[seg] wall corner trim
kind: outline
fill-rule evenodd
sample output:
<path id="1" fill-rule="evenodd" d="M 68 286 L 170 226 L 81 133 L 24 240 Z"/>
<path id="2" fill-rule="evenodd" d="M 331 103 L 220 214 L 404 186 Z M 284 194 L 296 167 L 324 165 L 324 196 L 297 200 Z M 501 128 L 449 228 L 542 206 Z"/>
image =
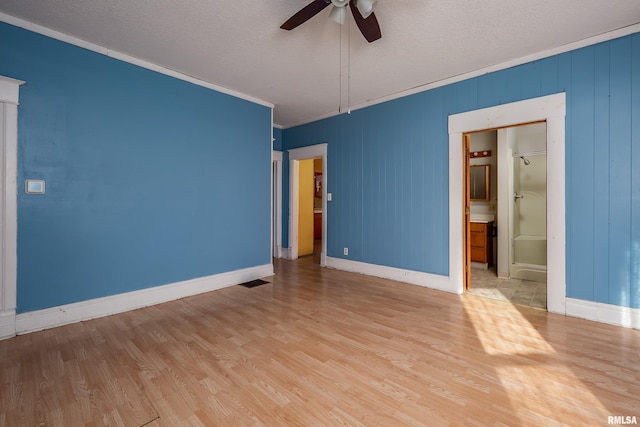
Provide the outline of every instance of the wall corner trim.
<path id="1" fill-rule="evenodd" d="M 372 276 L 406 283 L 426 287 L 432 289 L 454 293 L 460 293 L 452 284 L 449 277 L 445 276 L 391 267 L 332 257 L 326 257 L 326 266 L 330 268 Z"/>
<path id="2" fill-rule="evenodd" d="M 16 334 L 23 334 L 27 333 L 106 316 L 162 303 L 220 289 L 253 280 L 274 275 L 273 263 L 257 266 L 169 284 L 100 298 L 19 314 L 16 317 Z"/>

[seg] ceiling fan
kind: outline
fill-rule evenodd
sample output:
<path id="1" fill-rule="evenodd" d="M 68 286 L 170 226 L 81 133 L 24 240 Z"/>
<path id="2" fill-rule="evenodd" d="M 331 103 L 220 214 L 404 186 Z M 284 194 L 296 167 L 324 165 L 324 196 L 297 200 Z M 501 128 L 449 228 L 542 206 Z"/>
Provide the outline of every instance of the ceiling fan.
<path id="1" fill-rule="evenodd" d="M 347 15 L 346 6 L 349 5 L 357 26 L 367 41 L 370 43 L 382 37 L 381 31 L 373 9 L 376 0 L 314 0 L 295 14 L 283 24 L 279 27 L 286 30 L 291 30 L 310 19 L 323 10 L 330 4 L 333 4 L 333 8 L 330 13 L 330 18 L 338 23 L 343 24 Z"/>

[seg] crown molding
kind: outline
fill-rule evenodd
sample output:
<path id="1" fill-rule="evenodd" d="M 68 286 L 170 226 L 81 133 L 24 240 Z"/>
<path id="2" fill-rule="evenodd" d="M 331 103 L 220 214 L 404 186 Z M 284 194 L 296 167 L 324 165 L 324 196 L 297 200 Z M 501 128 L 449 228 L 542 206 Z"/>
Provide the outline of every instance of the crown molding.
<path id="1" fill-rule="evenodd" d="M 362 103 L 350 106 L 349 111 L 353 111 L 422 92 L 466 80 L 486 74 L 510 68 L 531 62 L 582 48 L 640 32 L 640 23 L 638 23 L 577 41 L 554 48 L 542 51 L 515 59 L 491 66 L 472 71 L 422 85 Z M 310 123 L 345 113 L 336 110 L 297 121 L 283 126 L 286 129 Z"/>
<path id="2" fill-rule="evenodd" d="M 274 104 L 255 97 L 232 90 L 223 87 L 176 71 L 129 55 L 124 53 L 106 48 L 101 46 L 75 37 L 4 13 L 0 12 L 0 21 L 79 47 L 125 62 L 150 70 L 181 80 L 241 99 L 273 109 Z"/>

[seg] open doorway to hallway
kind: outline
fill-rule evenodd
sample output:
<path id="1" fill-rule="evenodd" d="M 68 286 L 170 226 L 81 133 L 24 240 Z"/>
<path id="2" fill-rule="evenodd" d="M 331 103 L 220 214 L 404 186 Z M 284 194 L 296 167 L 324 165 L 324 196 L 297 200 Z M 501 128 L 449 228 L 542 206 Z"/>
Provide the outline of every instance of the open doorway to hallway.
<path id="1" fill-rule="evenodd" d="M 314 255 L 322 266 L 326 266 L 327 228 L 327 193 L 326 189 L 327 181 L 327 143 L 289 150 L 290 167 L 289 228 L 289 259 L 296 259 L 302 256 Z"/>
<path id="2" fill-rule="evenodd" d="M 298 177 L 298 256 L 300 257 L 313 255 L 319 262 L 322 249 L 322 231 L 323 215 L 322 192 L 323 163 L 321 158 L 299 160 Z"/>
<path id="3" fill-rule="evenodd" d="M 540 122 L 464 134 L 466 176 L 465 225 L 467 276 L 467 293 L 542 309 L 547 309 L 547 253 L 546 138 L 546 122 Z"/>

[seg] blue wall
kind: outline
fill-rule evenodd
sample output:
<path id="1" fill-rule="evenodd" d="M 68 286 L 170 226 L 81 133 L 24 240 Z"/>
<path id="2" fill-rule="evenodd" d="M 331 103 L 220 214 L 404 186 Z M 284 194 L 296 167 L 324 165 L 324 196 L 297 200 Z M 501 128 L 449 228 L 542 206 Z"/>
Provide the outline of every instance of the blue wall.
<path id="1" fill-rule="evenodd" d="M 273 128 L 273 149 L 278 151 L 282 151 L 283 147 L 283 130 L 279 128 Z"/>
<path id="2" fill-rule="evenodd" d="M 19 313 L 270 263 L 270 206 L 271 109 L 113 59 L 2 23 L 0 23 L 0 74 L 28 82 L 20 89 L 18 159 L 18 270 L 17 297 Z M 27 195 L 24 191 L 24 179 L 46 179 L 46 195 Z"/>
<path id="3" fill-rule="evenodd" d="M 284 149 L 290 149 L 324 142 L 328 143 L 328 191 L 334 194 L 328 208 L 328 256 L 342 258 L 342 247 L 349 247 L 349 259 L 364 262 L 448 276 L 448 115 L 561 92 L 567 92 L 566 151 L 567 297 L 640 308 L 640 33 L 628 36 L 413 95 L 284 131 Z"/>

